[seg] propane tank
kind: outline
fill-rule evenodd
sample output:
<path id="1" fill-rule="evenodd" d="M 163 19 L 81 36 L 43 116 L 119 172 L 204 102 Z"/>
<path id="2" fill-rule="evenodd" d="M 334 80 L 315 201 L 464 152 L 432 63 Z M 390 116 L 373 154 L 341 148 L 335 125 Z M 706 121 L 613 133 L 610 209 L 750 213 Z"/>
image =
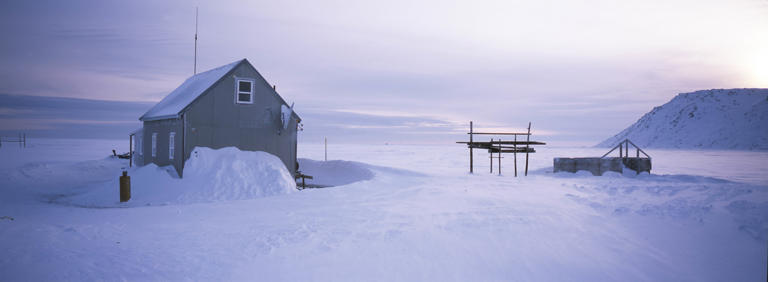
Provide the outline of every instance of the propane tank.
<path id="1" fill-rule="evenodd" d="M 130 182 L 130 176 L 127 175 L 127 171 L 123 171 L 122 174 L 119 179 L 120 185 L 120 202 L 126 202 L 131 199 Z"/>

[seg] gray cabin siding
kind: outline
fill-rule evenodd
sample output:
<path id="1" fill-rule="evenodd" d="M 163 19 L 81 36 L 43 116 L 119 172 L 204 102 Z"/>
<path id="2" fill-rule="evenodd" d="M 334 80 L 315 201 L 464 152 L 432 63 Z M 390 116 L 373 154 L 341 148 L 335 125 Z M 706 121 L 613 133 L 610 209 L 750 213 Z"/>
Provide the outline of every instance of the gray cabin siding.
<path id="1" fill-rule="evenodd" d="M 181 177 L 182 173 L 182 164 L 184 159 L 181 152 L 182 146 L 182 123 L 180 119 L 162 119 L 164 120 L 145 121 L 143 127 L 144 128 L 142 149 L 143 153 L 144 164 L 154 163 L 158 166 L 162 166 L 173 165 Z M 174 145 L 175 149 L 173 161 L 169 157 L 169 150 L 170 146 L 169 141 L 170 132 L 175 132 Z M 152 156 L 152 134 L 157 132 L 156 157 Z"/>
<path id="2" fill-rule="evenodd" d="M 186 120 L 186 126 L 185 159 L 189 158 L 191 152 L 195 146 L 208 147 L 216 149 L 230 146 L 234 146 L 242 150 L 253 151 L 263 151 L 273 154 L 281 159 L 291 174 L 296 173 L 296 133 L 297 123 L 295 114 L 291 119 L 287 129 L 283 129 L 280 118 L 283 102 L 269 84 L 263 79 L 261 75 L 247 64 L 240 64 L 233 71 L 218 82 L 187 107 L 184 113 Z M 253 104 L 239 104 L 235 102 L 235 77 L 255 80 Z"/>
<path id="3" fill-rule="evenodd" d="M 159 166 L 173 165 L 182 177 L 184 163 L 190 156 L 194 147 L 207 147 L 215 149 L 233 146 L 245 151 L 265 151 L 280 158 L 290 173 L 296 174 L 297 124 L 300 118 L 294 112 L 291 116 L 286 130 L 281 123 L 281 107 L 287 104 L 252 66 L 245 59 L 222 67 L 234 67 L 215 82 L 205 82 L 211 86 L 195 95 L 196 88 L 182 92 L 177 91 L 211 78 L 208 76 L 192 77 L 140 118 L 144 121 L 142 142 L 143 164 L 154 163 Z M 236 78 L 248 79 L 254 82 L 254 95 L 252 104 L 237 104 L 236 99 Z M 174 160 L 169 160 L 169 132 L 175 132 Z M 152 157 L 152 134 L 157 132 L 157 155 Z M 185 100 L 183 94 L 195 94 L 194 100 Z M 187 105 L 182 108 L 177 105 Z"/>

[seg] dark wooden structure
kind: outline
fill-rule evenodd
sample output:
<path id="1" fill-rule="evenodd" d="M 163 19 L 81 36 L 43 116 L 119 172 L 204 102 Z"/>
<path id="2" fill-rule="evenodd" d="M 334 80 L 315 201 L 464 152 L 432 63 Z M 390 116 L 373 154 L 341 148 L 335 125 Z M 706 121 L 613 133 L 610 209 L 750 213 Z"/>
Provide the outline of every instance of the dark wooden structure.
<path id="1" fill-rule="evenodd" d="M 536 152 L 532 145 L 546 145 L 546 142 L 530 141 L 531 131 L 531 123 L 529 122 L 527 133 L 499 132 L 474 132 L 473 127 L 473 122 L 470 120 L 469 142 L 461 141 L 455 142 L 459 144 L 466 144 L 469 149 L 470 161 L 469 165 L 470 173 L 474 173 L 473 164 L 473 149 L 484 149 L 488 151 L 490 163 L 490 172 L 493 173 L 493 159 L 498 159 L 498 172 L 501 176 L 501 165 L 502 153 L 512 153 L 514 165 L 514 176 L 517 177 L 517 153 L 525 153 L 525 165 L 524 176 L 528 174 L 528 166 L 529 154 Z M 503 141 L 500 137 L 497 141 L 492 138 L 488 141 L 475 141 L 474 135 L 510 136 L 514 139 Z M 518 141 L 518 136 L 525 136 L 525 141 Z"/>
<path id="2" fill-rule="evenodd" d="M 4 142 L 9 143 L 19 143 L 19 146 L 25 148 L 26 146 L 26 134 L 24 133 L 19 133 L 19 135 L 17 139 L 10 138 L 6 137 L 5 138 L 1 137 L 0 138 L 0 147 L 2 147 L 2 143 Z"/>
<path id="3" fill-rule="evenodd" d="M 612 171 L 620 173 L 624 173 L 624 169 L 629 169 L 638 174 L 641 172 L 646 172 L 650 173 L 651 167 L 651 157 L 630 140 L 626 139 L 613 147 L 609 152 L 598 158 L 554 158 L 553 163 L 554 172 L 566 171 L 574 173 L 580 170 L 590 171 L 594 175 L 598 176 L 608 171 Z M 619 157 L 610 157 L 608 156 L 618 148 Z M 630 156 L 630 144 L 634 147 L 636 152 L 634 156 Z M 641 157 L 641 152 L 645 157 Z"/>
<path id="4" fill-rule="evenodd" d="M 297 185 L 297 189 L 299 190 L 306 189 L 307 187 L 305 180 L 306 179 L 313 179 L 313 176 L 308 175 L 304 174 L 300 171 L 297 171 L 296 176 L 295 174 L 295 179 L 301 178 L 301 188 L 298 187 L 298 185 Z"/>

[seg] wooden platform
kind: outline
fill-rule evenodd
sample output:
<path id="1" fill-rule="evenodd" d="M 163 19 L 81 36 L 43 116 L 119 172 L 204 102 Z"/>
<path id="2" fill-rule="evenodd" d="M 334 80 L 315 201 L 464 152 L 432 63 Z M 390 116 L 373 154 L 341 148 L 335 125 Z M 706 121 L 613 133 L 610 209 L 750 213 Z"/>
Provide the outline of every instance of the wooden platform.
<path id="1" fill-rule="evenodd" d="M 536 145 L 546 145 L 546 142 L 530 141 L 497 141 L 489 142 L 491 141 L 483 142 L 479 141 L 467 142 L 455 142 L 458 144 L 467 144 L 469 148 L 476 149 L 487 149 L 489 153 L 534 153 L 536 152 L 534 148 L 529 146 Z"/>
<path id="2" fill-rule="evenodd" d="M 582 170 L 591 172 L 593 175 L 600 176 L 605 172 L 610 171 L 621 173 L 628 169 L 638 174 L 641 172 L 646 172 L 650 173 L 652 166 L 651 157 L 627 138 L 614 147 L 607 153 L 601 157 L 573 158 L 554 158 L 553 163 L 554 172 L 564 171 L 573 173 Z M 634 157 L 630 157 L 630 145 L 636 149 Z M 619 157 L 607 157 L 613 152 L 618 149 Z M 641 158 L 641 153 L 645 156 Z"/>
<path id="3" fill-rule="evenodd" d="M 521 153 L 525 154 L 525 167 L 524 174 L 527 175 L 528 171 L 528 159 L 530 153 L 534 153 L 537 151 L 531 146 L 538 145 L 547 145 L 543 142 L 535 141 L 530 141 L 531 131 L 531 123 L 528 124 L 527 132 L 477 132 L 473 130 L 473 122 L 470 120 L 470 129 L 468 133 L 469 137 L 469 141 L 458 141 L 457 144 L 465 144 L 469 149 L 469 168 L 470 173 L 474 173 L 473 164 L 473 149 L 483 149 L 488 150 L 490 162 L 490 172 L 493 173 L 493 159 L 498 159 L 498 171 L 501 176 L 501 165 L 502 153 L 513 153 L 513 163 L 514 175 L 517 176 L 517 153 Z M 492 136 L 489 141 L 475 141 L 474 135 L 511 136 L 510 140 L 502 141 L 502 138 L 495 140 Z M 518 141 L 518 136 L 524 136 L 525 140 Z"/>

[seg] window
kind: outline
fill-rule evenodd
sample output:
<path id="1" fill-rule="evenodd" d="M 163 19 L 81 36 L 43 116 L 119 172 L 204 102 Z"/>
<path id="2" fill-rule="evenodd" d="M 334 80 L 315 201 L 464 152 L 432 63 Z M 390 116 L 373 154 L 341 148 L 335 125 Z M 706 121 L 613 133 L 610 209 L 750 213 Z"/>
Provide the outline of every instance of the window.
<path id="1" fill-rule="evenodd" d="M 254 82 L 252 80 L 240 79 L 236 79 L 236 95 L 235 100 L 236 98 L 236 103 L 249 104 L 253 104 L 253 86 Z"/>
<path id="2" fill-rule="evenodd" d="M 142 142 L 141 138 L 137 138 L 136 141 L 136 150 L 139 156 L 142 156 L 143 154 L 142 146 Z"/>
<path id="3" fill-rule="evenodd" d="M 151 153 L 152 157 L 156 157 L 157 147 L 156 148 L 157 142 L 157 133 L 153 133 L 152 136 L 152 141 L 151 139 L 152 144 Z"/>
<path id="4" fill-rule="evenodd" d="M 175 132 L 170 132 L 169 137 L 169 159 L 172 160 L 174 159 L 174 155 L 175 147 L 174 142 L 175 144 Z"/>

